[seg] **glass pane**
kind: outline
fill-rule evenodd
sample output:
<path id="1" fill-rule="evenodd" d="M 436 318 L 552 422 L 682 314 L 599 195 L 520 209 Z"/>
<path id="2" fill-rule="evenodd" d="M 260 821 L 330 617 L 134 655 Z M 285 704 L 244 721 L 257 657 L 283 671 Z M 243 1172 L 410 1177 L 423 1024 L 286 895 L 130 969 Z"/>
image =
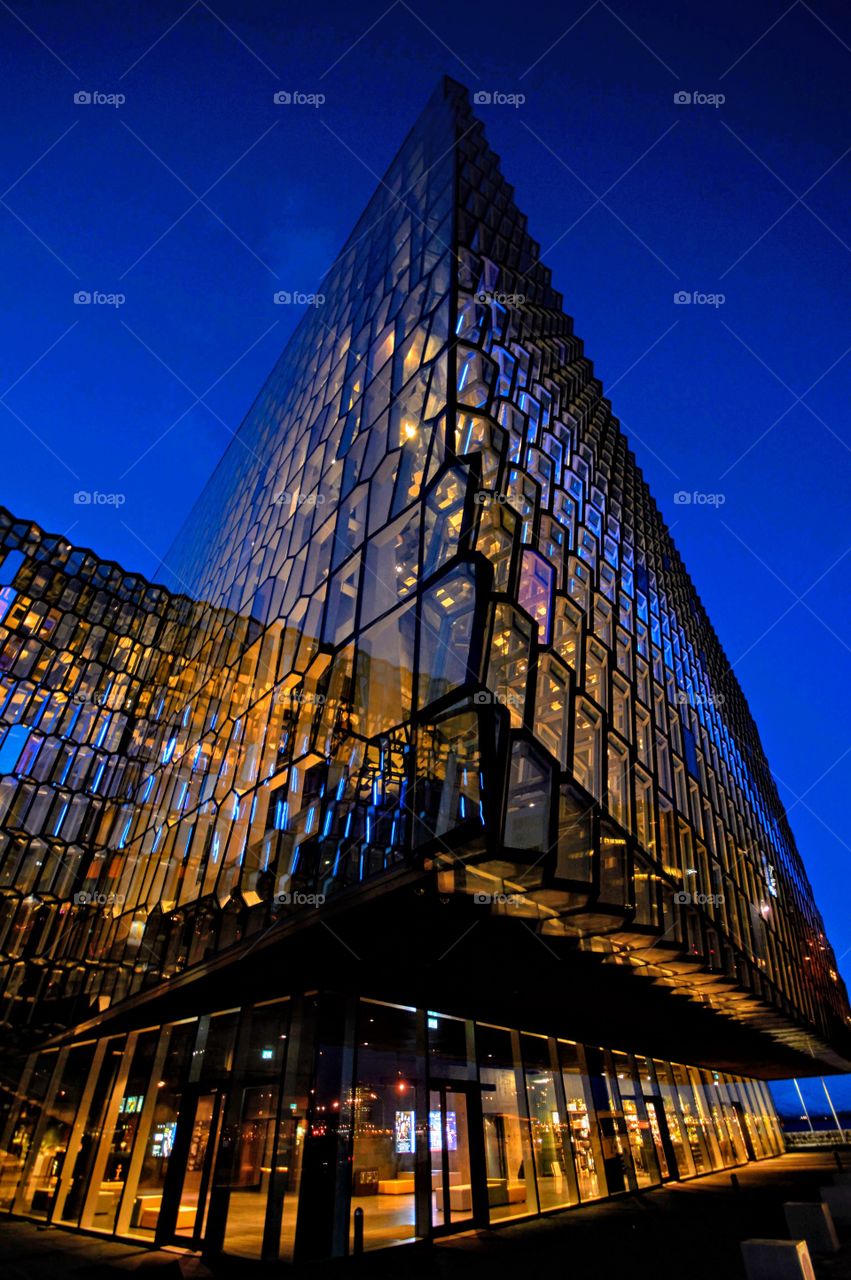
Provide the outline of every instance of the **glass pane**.
<path id="1" fill-rule="evenodd" d="M 422 621 L 420 631 L 420 656 L 419 699 L 421 705 L 427 705 L 467 680 L 475 598 L 473 570 L 463 570 L 443 579 L 424 594 L 422 605 Z"/>
<path id="2" fill-rule="evenodd" d="M 667 1159 L 662 1136 L 662 1126 L 664 1122 L 664 1114 L 660 1109 L 660 1105 L 653 1099 L 646 1100 L 645 1104 L 652 1136 L 656 1151 L 657 1160 L 662 1178 L 667 1179 L 672 1176 Z"/>
<path id="3" fill-rule="evenodd" d="M 0 1202 L 4 1208 L 10 1208 L 34 1140 L 41 1115 L 42 1107 L 57 1061 L 57 1051 L 49 1051 L 38 1055 L 30 1075 L 25 1096 L 22 1101 L 3 1155 L 4 1176 L 0 1188 Z"/>
<path id="4" fill-rule="evenodd" d="M 449 1195 L 449 1220 L 456 1224 L 472 1216 L 472 1186 L 471 1181 L 467 1100 L 465 1093 L 446 1089 L 443 1117 L 443 1136 L 448 1159 Z"/>
<path id="5" fill-rule="evenodd" d="M 278 1096 L 277 1085 L 261 1085 L 243 1090 L 242 1111 L 236 1138 L 228 1201 L 227 1221 L 224 1242 L 225 1251 L 236 1256 L 260 1258 L 264 1227 L 268 1184 L 270 1179 Z"/>
<path id="6" fill-rule="evenodd" d="M 196 1105 L 185 1172 L 179 1202 L 176 1232 L 178 1236 L 192 1236 L 196 1229 L 200 1230 L 202 1225 L 198 1212 L 205 1184 L 208 1180 L 209 1161 L 213 1155 L 216 1142 L 214 1127 L 217 1111 L 217 1099 L 215 1094 L 206 1094 L 199 1098 Z"/>
<path id="7" fill-rule="evenodd" d="M 447 1220 L 445 1198 L 443 1160 L 443 1154 L 446 1138 L 440 1089 L 434 1089 L 429 1091 L 429 1139 L 432 1215 L 432 1227 L 437 1228 L 444 1226 Z"/>
<path id="8" fill-rule="evenodd" d="M 528 681 L 528 671 L 531 640 L 531 624 L 506 604 L 497 604 L 494 609 L 494 618 L 487 683 L 489 689 L 499 703 L 508 707 L 512 724 L 518 727 L 522 724 Z"/>
<path id="9" fill-rule="evenodd" d="M 474 712 L 440 719 L 438 723 L 425 727 L 418 733 L 417 750 L 417 813 L 416 842 L 420 843 L 442 835 L 461 823 L 471 820 L 483 821 L 480 800 L 479 720 Z"/>
<path id="10" fill-rule="evenodd" d="M 455 553 L 461 528 L 466 487 L 466 475 L 460 471 L 451 471 L 442 479 L 429 496 L 425 509 L 424 560 L 422 575 L 425 579 Z"/>
<path id="11" fill-rule="evenodd" d="M 567 1126 L 563 1125 L 556 1082 L 556 1074 L 549 1063 L 549 1043 L 545 1038 L 527 1035 L 521 1037 L 526 1087 L 531 1129 L 531 1143 L 534 1156 L 540 1211 L 576 1203 L 577 1199 L 572 1175 L 573 1171 Z"/>
<path id="12" fill-rule="evenodd" d="M 609 1057 L 606 1051 L 595 1047 L 586 1046 L 585 1055 L 591 1089 L 594 1098 L 601 1141 L 602 1154 L 609 1194 L 624 1190 L 632 1189 L 634 1173 L 631 1152 L 616 1079 L 609 1065 Z"/>
<path id="13" fill-rule="evenodd" d="M 520 849 L 543 850 L 549 846 L 550 800 L 551 774 L 549 769 L 541 764 L 536 754 L 524 743 L 515 743 L 512 750 L 511 769 L 505 828 L 505 845 Z"/>
<path id="14" fill-rule="evenodd" d="M 487 1186 L 491 1220 L 500 1220 L 537 1212 L 532 1155 L 522 1076 L 519 1063 L 515 1063 L 511 1033 L 496 1028 L 477 1026 L 477 1041 L 481 1082 Z"/>
<path id="15" fill-rule="evenodd" d="M 472 1025 L 461 1019 L 429 1011 L 427 1018 L 428 1046 L 428 1070 L 432 1078 L 474 1079 L 475 1075 L 475 1063 L 468 1060 L 468 1028 Z"/>
<path id="16" fill-rule="evenodd" d="M 133 1177 L 128 1178 L 124 1203 L 132 1203 L 130 1227 L 132 1233 L 152 1239 L 159 1217 L 165 1180 L 171 1157 L 183 1095 L 185 1075 L 198 1024 L 194 1023 L 173 1026 L 161 1078 L 151 1082 L 152 1104 L 143 1115 L 144 1149 L 135 1187 Z"/>
<path id="17" fill-rule="evenodd" d="M 23 1197 L 16 1207 L 17 1211 L 40 1217 L 47 1217 L 58 1191 L 64 1160 L 76 1114 L 88 1076 L 94 1053 L 94 1043 L 69 1050 L 60 1077 L 53 1082 L 52 1096 L 47 1102 L 39 1127 L 38 1149 L 34 1155 Z"/>
<path id="18" fill-rule="evenodd" d="M 53 1213 L 53 1221 L 76 1224 L 81 1214 L 85 1195 L 105 1126 L 107 1110 L 124 1050 L 124 1041 L 121 1037 L 107 1042 L 102 1063 L 90 1097 L 84 1100 L 85 1115 L 81 1115 L 78 1121 L 81 1129 L 72 1169 L 63 1169 L 63 1182 Z M 113 1180 L 121 1183 L 126 1173 L 126 1157 L 123 1166 L 114 1171 Z M 111 1229 L 120 1196 L 116 1195 L 109 1225 Z M 156 1042 L 156 1033 L 152 1033 L 154 1046 Z"/>
<path id="19" fill-rule="evenodd" d="M 106 1122 L 109 1111 L 109 1127 L 105 1139 L 106 1151 L 101 1150 L 92 1171 L 100 1176 L 98 1195 L 94 1205 L 88 1204 L 84 1226 L 111 1231 L 115 1229 L 116 1219 L 130 1172 L 131 1164 L 142 1122 L 146 1101 L 150 1117 L 153 1105 L 151 1074 L 160 1034 L 157 1030 L 141 1034 L 136 1042 L 131 1063 L 117 1107 L 113 1098 L 111 1106 L 108 1092 L 104 1098 L 102 1122 Z M 114 1066 L 109 1078 L 110 1090 L 116 1071 L 120 1069 L 120 1049 L 113 1049 Z M 74 1209 L 73 1197 L 69 1207 Z"/>
<path id="20" fill-rule="evenodd" d="M 416 1076 L 417 1068 L 415 1012 L 363 1001 L 358 1011 L 351 1212 L 360 1207 L 364 1212 L 364 1249 L 378 1248 L 415 1237 L 415 1208 Z"/>
<path id="21" fill-rule="evenodd" d="M 575 717 L 574 758 L 573 772 L 577 782 L 598 799 L 602 799 L 602 772 L 601 768 L 602 734 L 600 714 L 582 699 L 577 699 Z"/>
<path id="22" fill-rule="evenodd" d="M 651 1125 L 644 1106 L 643 1099 L 637 1091 L 629 1058 L 626 1054 L 614 1052 L 612 1056 L 616 1074 L 638 1188 L 656 1185 L 660 1180 Z"/>
<path id="23" fill-rule="evenodd" d="M 413 605 L 408 605 L 373 625 L 359 637 L 355 683 L 355 704 L 360 732 L 368 739 L 402 722 L 411 714 L 415 619 Z"/>
<path id="24" fill-rule="evenodd" d="M 551 606 L 554 576 L 553 567 L 538 553 L 528 548 L 524 548 L 522 559 L 518 598 L 520 604 L 533 618 L 537 624 L 539 645 L 543 646 L 549 644 L 551 632 Z"/>
<path id="25" fill-rule="evenodd" d="M 676 1171 L 672 1170 L 672 1176 L 678 1178 L 691 1177 L 694 1173 L 694 1168 L 691 1150 L 683 1133 L 677 1097 L 671 1083 L 670 1069 L 668 1064 L 654 1059 L 655 1068 L 661 1100 L 674 1160 L 676 1164 Z"/>
<path id="26" fill-rule="evenodd" d="M 417 523 L 405 516 L 372 537 L 368 547 L 364 572 L 361 626 L 365 626 L 395 606 L 412 592 L 416 585 L 419 566 L 419 529 Z"/>
<path id="27" fill-rule="evenodd" d="M 567 786 L 563 785 L 560 790 L 556 875 L 561 878 L 580 880 L 587 883 L 591 880 L 594 853 L 591 812 L 587 805 L 583 804 Z"/>
<path id="28" fill-rule="evenodd" d="M 600 1198 L 606 1194 L 606 1185 L 603 1171 L 602 1154 L 589 1080 L 579 1053 L 578 1045 L 560 1040 L 558 1044 L 580 1199 L 584 1201 Z"/>
<path id="29" fill-rule="evenodd" d="M 704 1139 L 700 1113 L 697 1108 L 690 1080 L 685 1067 L 672 1063 L 672 1071 L 678 1094 L 686 1134 L 697 1174 L 709 1172 L 712 1167 Z"/>

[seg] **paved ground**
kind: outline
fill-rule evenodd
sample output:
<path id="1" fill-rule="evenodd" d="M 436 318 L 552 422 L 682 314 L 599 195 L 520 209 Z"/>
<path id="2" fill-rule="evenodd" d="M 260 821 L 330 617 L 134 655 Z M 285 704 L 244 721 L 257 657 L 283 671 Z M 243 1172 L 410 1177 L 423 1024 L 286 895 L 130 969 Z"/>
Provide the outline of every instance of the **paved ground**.
<path id="1" fill-rule="evenodd" d="M 819 1186 L 831 1183 L 836 1167 L 831 1153 L 805 1153 L 753 1165 L 738 1171 L 739 1189 L 733 1189 L 729 1173 L 499 1229 L 454 1237 L 433 1247 L 405 1246 L 349 1261 L 302 1268 L 306 1280 L 346 1280 L 364 1277 L 373 1280 L 447 1280 L 579 1280 L 590 1274 L 603 1280 L 744 1280 L 738 1243 L 749 1237 L 786 1238 L 782 1206 L 785 1200 L 819 1200 Z M 127 1272 L 142 1271 L 137 1280 L 264 1280 L 285 1269 L 234 1260 L 211 1262 L 180 1250 L 152 1251 L 10 1219 L 0 1223 L 0 1256 L 5 1280 L 131 1280 Z M 814 1262 L 819 1280 L 851 1280 L 851 1227 L 840 1230 L 841 1253 Z"/>

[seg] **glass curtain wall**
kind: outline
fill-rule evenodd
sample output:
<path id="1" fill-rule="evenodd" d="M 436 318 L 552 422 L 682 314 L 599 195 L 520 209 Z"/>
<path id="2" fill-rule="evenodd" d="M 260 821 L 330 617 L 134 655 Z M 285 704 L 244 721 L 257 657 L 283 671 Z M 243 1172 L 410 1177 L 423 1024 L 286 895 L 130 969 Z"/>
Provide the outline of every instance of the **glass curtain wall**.
<path id="1" fill-rule="evenodd" d="M 363 1209 L 365 1248 L 371 1249 L 482 1223 L 495 1224 L 703 1174 L 782 1152 L 782 1141 L 766 1085 L 730 1075 L 367 999 L 349 1003 L 321 1044 L 345 1047 L 336 1083 L 317 1091 L 321 1064 L 304 1000 L 297 1019 L 286 999 L 35 1054 L 24 1074 L 4 1129 L 0 1183 L 5 1207 L 29 1217 L 151 1243 L 180 1243 L 253 1260 L 293 1259 L 301 1218 L 307 1218 L 314 1248 L 335 1215 L 343 1225 L 336 1251 L 352 1246 L 354 1210 Z M 340 1177 L 329 1183 L 316 1159 L 326 1130 L 341 1144 Z M 289 1058 L 292 1037 L 303 1046 Z"/>

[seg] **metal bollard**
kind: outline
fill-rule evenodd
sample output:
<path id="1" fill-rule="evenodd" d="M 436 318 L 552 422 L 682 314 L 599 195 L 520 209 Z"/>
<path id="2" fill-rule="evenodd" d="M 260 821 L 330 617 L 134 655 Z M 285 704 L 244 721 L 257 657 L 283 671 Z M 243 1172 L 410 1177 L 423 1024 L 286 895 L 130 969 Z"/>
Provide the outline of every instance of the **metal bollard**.
<path id="1" fill-rule="evenodd" d="M 730 1174 L 731 1188 L 736 1192 L 740 1192 L 741 1188 L 738 1176 L 735 1172 Z"/>
<path id="2" fill-rule="evenodd" d="M 838 1150 L 833 1150 L 833 1157 L 836 1165 L 839 1170 L 843 1169 L 841 1154 Z"/>
<path id="3" fill-rule="evenodd" d="M 363 1255 L 364 1241 L 364 1211 L 362 1207 L 357 1207 L 354 1211 L 353 1220 L 354 1220 L 353 1243 L 353 1255 L 359 1257 Z"/>

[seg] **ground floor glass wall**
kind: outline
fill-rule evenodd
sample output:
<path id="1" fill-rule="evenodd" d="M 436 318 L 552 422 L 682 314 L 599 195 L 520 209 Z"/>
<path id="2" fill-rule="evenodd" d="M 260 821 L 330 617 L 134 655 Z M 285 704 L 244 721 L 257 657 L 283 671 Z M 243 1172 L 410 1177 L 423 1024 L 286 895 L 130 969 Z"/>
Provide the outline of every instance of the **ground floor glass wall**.
<path id="1" fill-rule="evenodd" d="M 364 998 L 313 993 L 83 1042 L 34 1054 L 3 1099 L 0 1157 L 0 1208 L 43 1220 L 151 1243 L 177 1243 L 254 1259 L 306 1259 L 351 1251 L 361 1231 L 365 1250 L 552 1211 L 780 1154 L 783 1145 L 767 1086 L 705 1069 Z"/>

